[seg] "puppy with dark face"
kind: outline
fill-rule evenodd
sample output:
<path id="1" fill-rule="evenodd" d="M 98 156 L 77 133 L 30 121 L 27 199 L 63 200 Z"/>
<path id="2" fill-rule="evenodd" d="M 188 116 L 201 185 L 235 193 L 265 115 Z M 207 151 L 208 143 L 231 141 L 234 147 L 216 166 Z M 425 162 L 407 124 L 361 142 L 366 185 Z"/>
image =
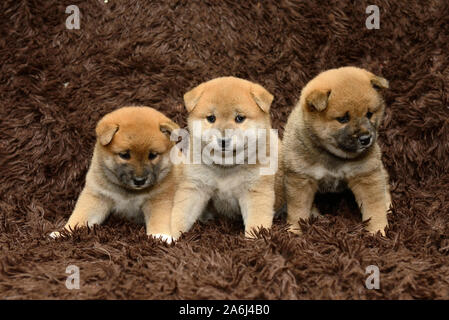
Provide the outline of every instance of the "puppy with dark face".
<path id="1" fill-rule="evenodd" d="M 169 138 L 171 132 L 179 126 L 159 112 L 149 107 L 124 107 L 108 114 L 101 119 L 96 128 L 97 139 L 90 167 L 87 174 L 85 186 L 79 197 L 74 210 L 65 227 L 69 231 L 77 227 L 101 224 L 111 212 L 132 220 L 146 223 L 147 234 L 162 238 L 170 242 L 170 216 L 175 186 L 175 178 L 176 174 L 169 157 L 170 150 L 173 145 Z M 56 231 L 52 236 L 59 236 Z"/>
<path id="2" fill-rule="evenodd" d="M 380 231 L 383 235 L 387 222 L 387 211 L 390 206 L 390 198 L 387 173 L 381 161 L 381 152 L 377 142 L 377 131 L 383 117 L 385 105 L 380 93 L 381 88 L 388 88 L 388 81 L 363 69 L 352 67 L 344 67 L 323 72 L 307 84 L 302 91 L 300 99 L 288 120 L 285 130 L 283 144 L 284 152 L 282 162 L 284 170 L 284 185 L 287 199 L 288 221 L 291 225 L 290 231 L 299 233 L 298 224 L 299 219 L 307 219 L 315 208 L 312 203 L 316 192 L 339 192 L 347 188 L 351 189 L 361 209 L 363 221 L 369 219 L 368 230 L 374 233 Z"/>

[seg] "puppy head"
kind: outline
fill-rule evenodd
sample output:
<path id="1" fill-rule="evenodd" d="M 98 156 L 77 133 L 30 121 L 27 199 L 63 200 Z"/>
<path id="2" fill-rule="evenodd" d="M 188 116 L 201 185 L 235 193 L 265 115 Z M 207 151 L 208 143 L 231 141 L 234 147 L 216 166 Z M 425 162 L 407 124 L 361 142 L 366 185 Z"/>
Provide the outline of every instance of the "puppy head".
<path id="1" fill-rule="evenodd" d="M 161 113 L 149 107 L 124 107 L 109 113 L 100 120 L 96 127 L 97 145 L 101 169 L 105 175 L 111 182 L 131 190 L 141 190 L 152 186 L 162 179 L 170 170 L 169 152 L 174 143 L 169 138 L 172 130 L 179 128 L 176 124 Z"/>
<path id="2" fill-rule="evenodd" d="M 347 158 L 355 158 L 370 149 L 377 140 L 377 131 L 383 116 L 385 105 L 380 93 L 380 88 L 388 88 L 388 81 L 363 69 L 352 67 L 344 67 L 325 71 L 309 82 L 303 89 L 299 103 L 303 111 L 304 128 L 308 131 L 314 141 L 329 152 L 338 157 Z"/>
<path id="3" fill-rule="evenodd" d="M 258 84 L 245 80 L 233 77 L 221 77 L 201 84 L 184 95 L 184 100 L 187 111 L 189 112 L 188 121 L 190 132 L 192 132 L 194 122 L 200 123 L 202 132 L 208 131 L 214 133 L 210 136 L 217 145 L 217 149 L 226 150 L 245 143 L 243 133 L 251 129 L 271 129 L 269 111 L 273 97 L 268 91 Z"/>

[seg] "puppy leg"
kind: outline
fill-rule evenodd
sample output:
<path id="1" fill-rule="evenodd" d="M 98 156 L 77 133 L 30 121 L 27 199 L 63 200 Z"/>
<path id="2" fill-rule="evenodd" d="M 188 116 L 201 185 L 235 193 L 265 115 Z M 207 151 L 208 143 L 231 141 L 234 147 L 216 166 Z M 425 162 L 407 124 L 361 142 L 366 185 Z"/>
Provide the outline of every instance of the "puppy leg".
<path id="1" fill-rule="evenodd" d="M 109 213 L 112 207 L 112 202 L 104 197 L 94 194 L 85 189 L 81 193 L 78 199 L 73 212 L 70 217 L 64 228 L 69 231 L 74 229 L 75 227 L 90 226 L 97 224 L 101 224 L 105 220 Z M 50 237 L 54 238 L 60 236 L 59 232 L 51 232 Z"/>
<path id="2" fill-rule="evenodd" d="M 171 216 L 171 230 L 174 241 L 178 239 L 182 232 L 187 232 L 202 213 L 207 204 L 210 199 L 210 195 L 206 192 L 201 190 L 195 186 L 186 184 L 184 185 L 180 185 L 175 194 Z"/>
<path id="3" fill-rule="evenodd" d="M 299 228 L 298 221 L 301 219 L 305 219 L 309 218 L 311 214 L 314 197 L 317 190 L 317 183 L 310 179 L 296 174 L 291 173 L 286 175 L 284 180 L 287 203 L 287 223 L 290 223 L 289 231 L 296 234 L 300 234 L 301 230 Z"/>
<path id="4" fill-rule="evenodd" d="M 321 213 L 320 212 L 315 204 L 312 205 L 311 213 L 311 217 L 320 217 Z"/>
<path id="5" fill-rule="evenodd" d="M 381 169 L 376 171 L 367 176 L 356 177 L 348 181 L 348 185 L 354 194 L 362 213 L 362 217 L 363 221 L 370 219 L 370 220 L 366 229 L 372 233 L 380 231 L 382 235 L 386 235 L 384 229 L 388 225 L 387 214 L 390 204 L 390 196 L 384 175 Z"/>
<path id="6" fill-rule="evenodd" d="M 383 175 L 385 178 L 385 192 L 387 208 L 387 211 L 390 210 L 391 206 L 392 206 L 390 190 L 389 181 L 389 176 L 383 165 L 382 166 L 381 170 Z"/>
<path id="7" fill-rule="evenodd" d="M 153 199 L 144 204 L 142 209 L 144 214 L 146 226 L 146 231 L 147 235 L 157 238 L 168 243 L 172 242 L 171 232 L 170 229 L 172 204 L 172 199 Z"/>
<path id="8" fill-rule="evenodd" d="M 266 228 L 271 228 L 274 215 L 275 194 L 273 182 L 273 179 L 264 179 L 262 177 L 255 187 L 250 189 L 246 194 L 239 199 L 239 203 L 245 226 L 245 236 L 248 238 L 254 238 L 253 230 L 261 227 Z"/>

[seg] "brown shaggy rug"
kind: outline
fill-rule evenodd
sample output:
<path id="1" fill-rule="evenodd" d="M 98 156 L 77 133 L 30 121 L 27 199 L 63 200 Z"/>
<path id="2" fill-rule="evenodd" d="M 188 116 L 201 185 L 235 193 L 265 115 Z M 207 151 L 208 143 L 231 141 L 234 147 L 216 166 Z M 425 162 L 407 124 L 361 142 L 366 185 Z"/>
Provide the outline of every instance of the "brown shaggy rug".
<path id="1" fill-rule="evenodd" d="M 84 299 L 88 298 L 157 299 L 449 299 L 449 1 L 373 1 L 380 7 L 380 30 L 365 28 L 367 1 L 225 0 L 160 1 L 114 0 L 71 1 L 2 0 L 0 9 L 0 299 Z M 255 241 L 244 240 L 242 223 L 223 220 L 204 224 L 198 223 L 175 245 L 169 246 L 147 238 L 143 226 L 112 219 L 90 231 L 77 231 L 73 238 L 52 240 L 47 237 L 48 233 L 61 226 L 69 216 L 82 187 L 95 139 L 94 126 L 102 115 L 123 105 L 145 105 L 157 108 L 184 126 L 186 117 L 182 97 L 187 90 L 204 81 L 219 76 L 232 75 L 259 82 L 275 95 L 272 111 L 273 126 L 281 131 L 305 83 L 322 70 L 346 65 L 363 67 L 389 79 L 391 88 L 384 94 L 388 105 L 380 139 L 385 164 L 390 174 L 394 209 L 389 216 L 390 226 L 386 238 L 371 236 L 363 230 L 359 211 L 350 193 L 320 196 L 317 200 L 324 214 L 319 218 L 302 223 L 304 234 L 299 237 L 287 233 L 284 219 L 277 219 L 272 230 L 263 230 Z M 80 30 L 66 30 L 66 5 L 78 5 L 81 13 Z M 366 268 L 370 265 L 378 266 L 380 273 L 380 290 L 365 288 Z M 80 290 L 68 290 L 65 285 L 69 264 L 80 268 Z"/>

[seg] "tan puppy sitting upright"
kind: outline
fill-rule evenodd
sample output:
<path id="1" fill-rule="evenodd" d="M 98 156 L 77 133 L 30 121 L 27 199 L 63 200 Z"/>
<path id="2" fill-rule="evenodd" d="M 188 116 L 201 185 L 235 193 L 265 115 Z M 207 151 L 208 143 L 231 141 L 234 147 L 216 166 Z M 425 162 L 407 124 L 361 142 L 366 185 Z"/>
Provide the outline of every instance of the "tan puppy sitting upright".
<path id="1" fill-rule="evenodd" d="M 287 200 L 288 217 L 287 222 L 291 224 L 291 232 L 300 233 L 298 221 L 309 217 L 314 210 L 313 201 L 316 192 L 339 192 L 346 188 L 351 189 L 361 209 L 363 221 L 370 219 L 367 228 L 372 233 L 379 231 L 383 234 L 388 223 L 387 214 L 391 202 L 388 183 L 388 175 L 381 161 L 381 151 L 376 141 L 378 135 L 377 131 L 383 117 L 385 105 L 379 92 L 380 88 L 388 88 L 388 81 L 363 69 L 352 66 L 325 71 L 312 80 L 303 88 L 299 102 L 289 117 L 285 130 L 283 144 L 284 151 L 282 163 L 284 168 L 284 181 Z"/>
<path id="2" fill-rule="evenodd" d="M 74 210 L 65 227 L 69 232 L 76 227 L 89 226 L 102 223 L 111 212 L 132 220 L 146 223 L 147 234 L 170 242 L 170 216 L 176 183 L 174 169 L 170 160 L 170 150 L 173 144 L 169 139 L 171 132 L 178 127 L 177 125 L 161 113 L 149 107 L 124 107 L 109 113 L 100 120 L 96 128 L 97 139 L 90 167 L 87 174 L 85 186 L 79 197 Z M 54 237 L 59 236 L 59 232 L 55 232 L 50 235 Z"/>
<path id="3" fill-rule="evenodd" d="M 275 141 L 271 146 L 272 139 L 269 134 L 271 127 L 269 111 L 273 97 L 266 89 L 259 85 L 242 79 L 231 77 L 222 77 L 201 84 L 184 95 L 185 105 L 189 113 L 188 120 L 190 139 L 190 161 L 198 156 L 200 161 L 182 165 L 183 178 L 175 195 L 171 226 L 174 239 L 178 238 L 182 232 L 188 231 L 209 203 L 216 213 L 231 216 L 242 215 L 245 227 L 245 235 L 251 238 L 253 229 L 260 227 L 270 228 L 273 220 L 275 200 L 275 173 L 277 169 L 277 149 L 279 142 L 276 134 Z M 259 158 L 252 163 L 249 159 L 250 149 L 256 145 L 238 135 L 227 135 L 230 129 L 240 133 L 245 133 L 259 129 L 266 130 L 266 139 L 260 138 L 266 146 L 268 157 L 275 162 L 275 170 L 270 174 L 261 174 L 261 169 L 266 165 L 261 163 Z M 245 158 L 243 163 L 236 161 L 241 150 L 244 150 Z M 210 131 L 210 145 L 203 140 L 208 130 Z M 225 154 L 229 155 L 232 163 L 224 161 Z M 214 149 L 213 156 L 208 157 L 211 145 Z M 198 126 L 202 127 L 200 133 L 195 133 Z M 270 147 L 276 150 L 270 152 Z"/>

